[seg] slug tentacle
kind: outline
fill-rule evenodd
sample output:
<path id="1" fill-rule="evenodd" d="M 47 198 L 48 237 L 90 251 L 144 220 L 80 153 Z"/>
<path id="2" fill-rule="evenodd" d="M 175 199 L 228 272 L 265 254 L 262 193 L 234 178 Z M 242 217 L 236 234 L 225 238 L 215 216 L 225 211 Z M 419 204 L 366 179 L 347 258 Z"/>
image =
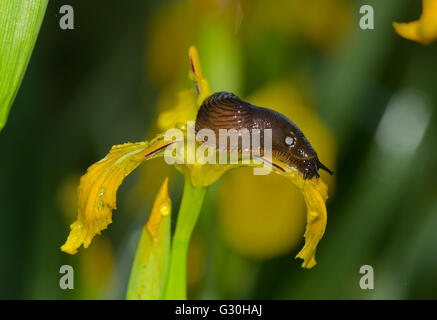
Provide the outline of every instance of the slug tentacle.
<path id="1" fill-rule="evenodd" d="M 196 133 L 203 129 L 209 129 L 213 131 L 216 137 L 215 146 L 219 146 L 219 139 L 220 129 L 224 129 L 228 130 L 232 129 L 239 130 L 247 129 L 251 135 L 254 130 L 260 130 L 260 148 L 261 156 L 264 152 L 264 129 L 272 129 L 272 152 L 273 156 L 294 168 L 302 174 L 304 179 L 315 177 L 319 178 L 319 168 L 333 175 L 333 172 L 320 162 L 316 152 L 311 145 L 302 132 L 293 122 L 283 115 L 273 110 L 256 106 L 243 101 L 233 94 L 228 92 L 217 92 L 208 97 L 202 104 L 197 115 L 195 127 Z M 240 139 L 239 141 L 238 152 L 243 152 Z"/>
<path id="2" fill-rule="evenodd" d="M 333 175 L 333 171 L 332 171 L 324 165 L 318 160 L 318 166 L 319 168 L 324 170 L 330 174 L 331 175 Z"/>

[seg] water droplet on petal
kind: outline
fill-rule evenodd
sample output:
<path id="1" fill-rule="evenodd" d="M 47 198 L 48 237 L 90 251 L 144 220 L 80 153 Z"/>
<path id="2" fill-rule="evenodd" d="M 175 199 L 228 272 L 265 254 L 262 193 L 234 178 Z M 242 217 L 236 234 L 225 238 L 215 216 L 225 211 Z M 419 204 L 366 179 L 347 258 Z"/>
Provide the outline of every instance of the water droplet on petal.
<path id="1" fill-rule="evenodd" d="M 170 211 L 169 207 L 167 205 L 163 205 L 162 207 L 161 205 L 160 212 L 163 216 L 164 216 L 168 215 Z"/>
<path id="2" fill-rule="evenodd" d="M 99 193 L 98 202 L 98 208 L 101 209 L 103 208 L 103 202 L 102 198 L 104 194 L 105 189 L 103 188 L 102 188 Z"/>

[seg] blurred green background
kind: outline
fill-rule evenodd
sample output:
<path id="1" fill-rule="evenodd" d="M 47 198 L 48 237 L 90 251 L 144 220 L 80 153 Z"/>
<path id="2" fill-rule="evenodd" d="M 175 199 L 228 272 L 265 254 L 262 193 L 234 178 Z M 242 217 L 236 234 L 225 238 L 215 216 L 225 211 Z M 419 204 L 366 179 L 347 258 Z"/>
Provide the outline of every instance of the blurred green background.
<path id="1" fill-rule="evenodd" d="M 255 177 L 243 169 L 230 172 L 210 189 L 192 240 L 189 257 L 189 299 L 437 299 L 437 222 L 436 164 L 437 44 L 425 46 L 403 39 L 394 32 L 391 22 L 416 20 L 422 11 L 420 0 L 307 0 L 247 1 L 215 0 L 157 1 L 108 1 L 70 1 L 75 13 L 75 30 L 60 30 L 59 23 L 61 1 L 50 1 L 35 49 L 6 126 L 0 134 L 0 299 L 65 299 L 124 298 L 137 242 L 160 183 L 168 176 L 175 218 L 183 186 L 182 176 L 159 159 L 147 162 L 126 179 L 118 193 L 118 207 L 113 216 L 113 223 L 88 247 L 72 257 L 59 251 L 76 216 L 76 188 L 87 167 L 103 157 L 112 145 L 149 139 L 157 132 L 158 114 L 175 106 L 177 92 L 194 86 L 187 78 L 188 70 L 187 51 L 190 44 L 197 45 L 204 73 L 209 80 L 213 91 L 228 90 L 253 103 L 282 111 L 300 127 L 318 152 L 321 160 L 336 171 L 334 176 L 322 175 L 329 185 L 328 224 L 316 256 L 318 264 L 311 270 L 302 269 L 294 257 L 303 244 L 305 209 L 302 197 L 295 187 L 278 177 Z M 75 289 L 63 291 L 59 287 L 59 267 L 64 264 L 73 265 L 75 272 Z M 359 9 L 362 4 L 371 4 L 375 12 L 375 30 L 361 30 Z M 371 265 L 374 269 L 374 290 L 360 290 L 361 265 Z"/>

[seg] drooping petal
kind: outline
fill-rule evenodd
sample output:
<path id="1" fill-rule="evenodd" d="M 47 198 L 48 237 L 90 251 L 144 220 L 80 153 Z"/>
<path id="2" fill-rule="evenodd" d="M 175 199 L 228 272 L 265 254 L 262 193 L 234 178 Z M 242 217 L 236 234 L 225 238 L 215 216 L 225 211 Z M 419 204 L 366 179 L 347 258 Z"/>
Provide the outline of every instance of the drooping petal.
<path id="1" fill-rule="evenodd" d="M 129 143 L 113 146 L 108 155 L 98 162 L 89 167 L 86 174 L 81 177 L 80 185 L 78 189 L 78 216 L 76 221 L 70 226 L 71 230 L 66 242 L 61 248 L 62 251 L 71 254 L 75 254 L 80 246 L 88 247 L 93 237 L 107 227 L 112 221 L 112 210 L 116 208 L 116 193 L 123 180 L 137 167 L 144 161 L 162 155 L 165 147 L 173 142 L 163 140 L 163 136 L 159 136 L 150 142 Z"/>
<path id="2" fill-rule="evenodd" d="M 271 163 L 271 171 L 278 174 L 291 182 L 302 192 L 307 208 L 307 221 L 305 235 L 305 245 L 297 255 L 296 258 L 299 258 L 303 259 L 302 267 L 307 268 L 311 268 L 316 265 L 315 255 L 317 246 L 323 235 L 326 227 L 327 219 L 326 201 L 328 197 L 327 191 L 328 191 L 327 185 L 323 182 L 322 178 L 304 179 L 302 174 L 295 169 L 277 159 L 273 158 L 271 162 L 264 159 L 264 165 Z M 260 166 L 256 162 L 252 162 L 247 166 Z"/>
<path id="3" fill-rule="evenodd" d="M 297 255 L 296 258 L 300 258 L 303 259 L 302 267 L 307 268 L 311 268 L 316 265 L 315 255 L 317 246 L 323 235 L 326 227 L 327 220 L 326 201 L 328 197 L 327 190 L 327 186 L 321 178 L 304 179 L 301 173 L 282 162 L 276 159 L 273 159 L 273 172 L 277 173 L 293 183 L 302 191 L 307 208 L 307 222 L 305 234 L 305 245 Z"/>
<path id="4" fill-rule="evenodd" d="M 327 199 L 327 186 L 321 179 L 314 178 L 305 183 L 302 191 L 304 196 L 307 207 L 307 224 L 305 234 L 305 245 L 297 255 L 296 258 L 300 258 L 303 259 L 302 267 L 307 268 L 311 268 L 316 264 L 315 255 L 317 246 L 325 231 L 327 220 L 327 213 L 325 203 Z"/>

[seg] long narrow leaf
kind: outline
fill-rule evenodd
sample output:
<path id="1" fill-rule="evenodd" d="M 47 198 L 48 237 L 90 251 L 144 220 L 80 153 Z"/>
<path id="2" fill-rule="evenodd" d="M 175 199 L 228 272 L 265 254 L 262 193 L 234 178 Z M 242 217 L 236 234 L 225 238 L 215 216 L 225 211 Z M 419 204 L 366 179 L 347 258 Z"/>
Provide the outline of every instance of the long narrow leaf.
<path id="1" fill-rule="evenodd" d="M 47 6 L 49 0 L 1 0 L 0 3 L 0 132 L 6 123 L 10 109 L 22 80 L 39 32 Z"/>

